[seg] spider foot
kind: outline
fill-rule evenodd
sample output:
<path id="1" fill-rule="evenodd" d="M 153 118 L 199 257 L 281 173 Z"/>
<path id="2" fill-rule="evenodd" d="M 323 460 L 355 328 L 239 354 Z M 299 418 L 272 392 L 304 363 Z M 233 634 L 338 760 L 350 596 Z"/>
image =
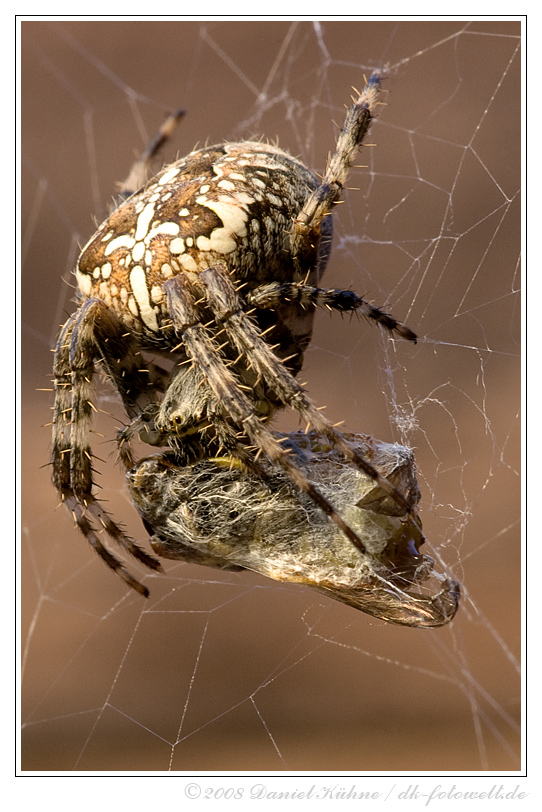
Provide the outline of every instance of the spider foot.
<path id="1" fill-rule="evenodd" d="M 351 290 L 325 289 L 299 283 L 281 282 L 274 282 L 257 287 L 247 295 L 246 299 L 249 304 L 261 309 L 271 309 L 286 303 L 297 303 L 303 307 L 323 307 L 341 312 L 355 312 L 365 317 L 392 333 L 396 333 L 399 337 L 417 343 L 417 335 L 409 328 L 397 320 L 390 314 L 368 302 Z"/>
<path id="2" fill-rule="evenodd" d="M 142 564 L 152 570 L 163 574 L 164 570 L 159 561 L 139 547 L 134 540 L 123 531 L 111 518 L 94 497 L 88 495 L 82 500 L 72 493 L 63 498 L 64 503 L 72 515 L 77 525 L 91 546 L 105 563 L 130 587 L 143 596 L 148 598 L 149 590 L 134 577 L 120 560 L 106 548 L 100 539 L 98 533 L 87 517 L 87 513 L 127 552 Z"/>

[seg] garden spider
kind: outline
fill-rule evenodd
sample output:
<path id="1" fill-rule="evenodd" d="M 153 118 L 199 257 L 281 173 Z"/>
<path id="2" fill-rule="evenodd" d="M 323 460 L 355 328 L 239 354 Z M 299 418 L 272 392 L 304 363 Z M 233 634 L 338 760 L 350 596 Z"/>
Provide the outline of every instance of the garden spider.
<path id="1" fill-rule="evenodd" d="M 162 570 L 160 563 L 142 549 L 116 524 L 92 493 L 92 456 L 90 441 L 93 368 L 97 363 L 117 389 L 131 422 L 118 435 L 120 456 L 127 468 L 134 463 L 129 441 L 137 435 L 150 445 L 171 447 L 179 466 L 221 455 L 236 459 L 258 476 L 266 477 L 259 455 L 281 468 L 299 489 L 308 495 L 363 553 L 365 545 L 295 463 L 266 423 L 278 409 L 288 404 L 326 441 L 376 482 L 398 516 L 417 524 L 416 508 L 410 494 L 398 491 L 316 408 L 295 379 L 311 336 L 315 307 L 359 312 L 396 335 L 415 342 L 412 331 L 352 292 L 318 288 L 331 249 L 332 215 L 354 158 L 371 124 L 381 80 L 375 72 L 347 112 L 345 123 L 321 181 L 299 161 L 273 145 L 251 141 L 205 147 L 166 167 L 143 186 L 146 165 L 157 144 L 136 165 L 119 196 L 121 202 L 83 248 L 75 270 L 81 304 L 61 329 L 54 360 L 53 483 L 86 539 L 111 569 L 143 596 L 149 592 L 99 540 L 102 529 L 127 553 L 152 570 Z M 168 357 L 176 363 L 171 374 L 141 356 L 141 350 Z"/>

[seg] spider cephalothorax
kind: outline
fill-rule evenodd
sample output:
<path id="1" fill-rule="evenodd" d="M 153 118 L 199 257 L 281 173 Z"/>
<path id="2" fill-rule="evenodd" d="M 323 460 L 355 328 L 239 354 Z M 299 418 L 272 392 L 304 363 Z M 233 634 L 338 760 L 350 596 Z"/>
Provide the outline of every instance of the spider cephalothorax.
<path id="1" fill-rule="evenodd" d="M 56 349 L 54 370 L 56 394 L 53 437 L 53 482 L 86 538 L 110 567 L 142 595 L 148 592 L 103 545 L 96 531 L 104 529 L 122 548 L 151 569 L 161 569 L 158 561 L 143 551 L 118 527 L 92 494 L 92 453 L 89 445 L 93 367 L 98 364 L 117 389 L 131 422 L 119 435 L 121 457 L 127 466 L 133 462 L 129 442 L 136 433 L 147 443 L 172 447 L 178 466 L 224 454 L 237 459 L 258 475 L 266 476 L 259 455 L 281 468 L 329 516 L 361 551 L 364 543 L 299 469 L 266 424 L 276 410 L 288 404 L 345 457 L 374 479 L 406 520 L 417 521 L 410 494 L 398 492 L 314 406 L 295 379 L 311 336 L 314 311 L 317 306 L 361 313 L 397 335 L 415 341 L 414 333 L 352 292 L 318 288 L 331 246 L 331 211 L 339 197 L 351 163 L 369 127 L 378 96 L 379 78 L 375 73 L 347 113 L 345 124 L 322 180 L 286 152 L 268 144 L 248 141 L 203 148 L 167 167 L 139 190 L 146 160 L 125 185 L 118 208 L 102 224 L 83 249 L 75 271 L 82 304 L 62 328 Z M 165 356 L 176 363 L 171 374 L 141 356 L 141 350 Z"/>

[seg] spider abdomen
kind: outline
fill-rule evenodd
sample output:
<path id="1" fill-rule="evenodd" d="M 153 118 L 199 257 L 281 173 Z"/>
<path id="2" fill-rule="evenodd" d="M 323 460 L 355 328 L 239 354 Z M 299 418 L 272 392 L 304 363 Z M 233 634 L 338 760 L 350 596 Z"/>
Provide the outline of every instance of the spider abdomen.
<path id="1" fill-rule="evenodd" d="M 318 187 L 318 178 L 296 159 L 275 147 L 257 142 L 239 142 L 201 149 L 166 167 L 144 187 L 117 208 L 99 228 L 82 251 L 75 271 L 82 298 L 95 297 L 111 307 L 131 330 L 157 337 L 168 318 L 164 290 L 167 279 L 184 272 L 197 284 L 197 274 L 221 262 L 225 263 L 237 281 L 248 283 L 248 290 L 271 281 L 298 281 L 290 246 L 292 225 L 310 193 Z M 322 274 L 329 251 L 329 239 L 321 240 L 318 233 L 295 267 L 303 268 L 303 278 L 316 285 Z M 306 322 L 296 333 L 309 333 L 313 317 L 310 313 L 300 317 Z M 330 238 L 331 224 L 329 216 L 319 232 Z M 296 320 L 301 315 L 292 307 L 291 319 Z"/>

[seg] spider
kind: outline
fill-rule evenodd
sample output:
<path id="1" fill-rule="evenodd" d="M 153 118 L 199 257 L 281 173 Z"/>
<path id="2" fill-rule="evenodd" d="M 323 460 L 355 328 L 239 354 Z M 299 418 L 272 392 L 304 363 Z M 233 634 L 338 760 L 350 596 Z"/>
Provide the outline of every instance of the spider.
<path id="1" fill-rule="evenodd" d="M 265 480 L 267 474 L 258 457 L 282 469 L 294 484 L 334 521 L 353 545 L 364 553 L 364 542 L 306 476 L 267 424 L 277 410 L 288 405 L 337 451 L 375 481 L 397 515 L 418 525 L 416 507 L 410 493 L 397 490 L 315 406 L 296 380 L 310 336 L 316 307 L 360 313 L 395 335 L 416 342 L 415 333 L 353 292 L 318 287 L 331 251 L 332 214 L 356 154 L 370 126 L 378 99 L 380 76 L 374 73 L 348 109 L 345 122 L 321 180 L 298 160 L 269 143 L 245 141 L 205 147 L 168 166 L 145 184 L 147 164 L 172 127 L 173 116 L 134 168 L 118 196 L 118 205 L 82 249 L 75 271 L 81 305 L 60 330 L 54 358 L 53 483 L 80 530 L 104 562 L 135 590 L 146 597 L 149 591 L 102 542 L 103 530 L 128 554 L 153 571 L 163 571 L 159 561 L 139 547 L 112 518 L 93 494 L 93 458 L 90 443 L 94 370 L 97 365 L 118 391 L 130 421 L 117 437 L 120 459 L 128 469 L 135 463 L 130 444 L 134 436 L 153 446 L 170 446 L 178 466 L 226 455 Z M 175 365 L 170 373 L 141 353 L 168 358 Z"/>

